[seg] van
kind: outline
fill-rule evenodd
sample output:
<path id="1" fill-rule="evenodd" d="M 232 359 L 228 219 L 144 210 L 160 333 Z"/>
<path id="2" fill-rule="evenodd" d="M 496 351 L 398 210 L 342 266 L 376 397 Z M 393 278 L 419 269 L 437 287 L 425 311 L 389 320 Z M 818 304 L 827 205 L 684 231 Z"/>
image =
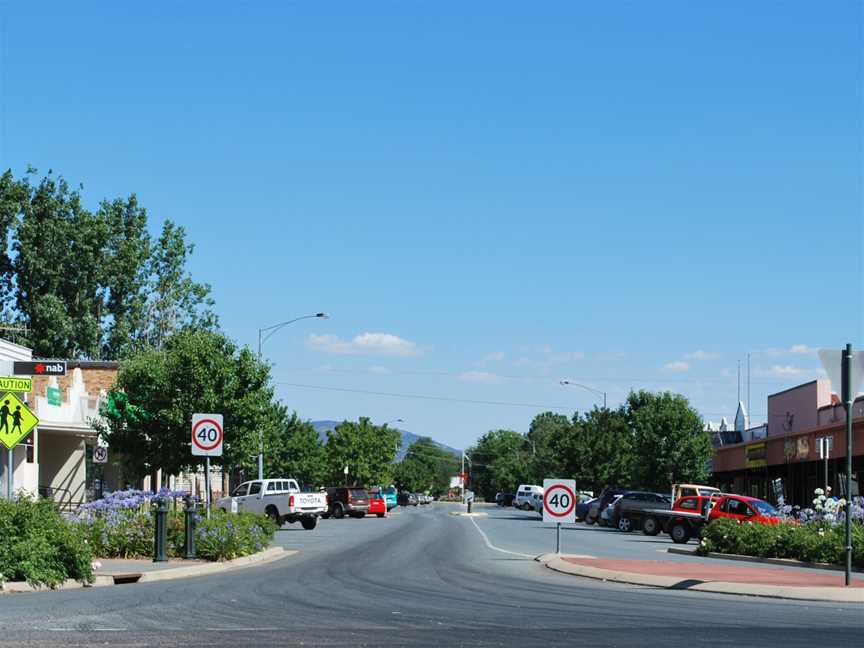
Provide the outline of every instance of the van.
<path id="1" fill-rule="evenodd" d="M 534 503 L 533 496 L 536 492 L 543 496 L 543 487 L 536 485 L 527 485 L 523 484 L 518 487 L 516 495 L 513 501 L 513 506 L 523 510 L 534 510 Z"/>

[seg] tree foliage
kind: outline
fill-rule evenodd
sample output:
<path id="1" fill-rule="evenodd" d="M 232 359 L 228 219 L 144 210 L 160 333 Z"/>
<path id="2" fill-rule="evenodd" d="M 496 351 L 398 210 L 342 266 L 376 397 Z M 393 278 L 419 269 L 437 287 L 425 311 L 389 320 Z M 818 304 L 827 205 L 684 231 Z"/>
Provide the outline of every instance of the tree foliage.
<path id="1" fill-rule="evenodd" d="M 265 443 L 265 471 L 267 475 L 293 477 L 302 485 L 311 486 L 321 486 L 326 475 L 326 451 L 318 433 L 310 422 L 301 420 L 295 412 L 288 416 L 283 407 L 279 419 L 279 425 Z"/>
<path id="2" fill-rule="evenodd" d="M 269 382 L 269 368 L 263 364 L 246 348 L 239 349 L 223 334 L 199 330 L 184 330 L 167 339 L 163 349 L 146 349 L 135 353 L 121 366 L 116 383 L 102 412 L 106 425 L 100 431 L 121 459 L 127 480 L 139 479 L 161 468 L 165 474 L 176 474 L 197 464 L 199 460 L 191 455 L 190 428 L 192 414 L 198 412 L 216 412 L 224 415 L 224 433 L 223 456 L 212 461 L 230 468 L 254 469 L 259 444 L 258 434 L 261 430 L 269 440 L 284 431 L 284 410 L 273 402 L 273 390 Z"/>
<path id="3" fill-rule="evenodd" d="M 31 169 L 22 179 L 16 179 L 9 170 L 0 177 L 0 235 L 10 246 L 0 249 L 0 318 L 7 324 L 27 327 L 29 331 L 22 341 L 32 346 L 37 357 L 88 359 L 118 359 L 149 345 L 159 347 L 167 337 L 187 326 L 212 329 L 216 326 L 209 286 L 192 281 L 186 268 L 193 246 L 186 241 L 185 229 L 165 220 L 160 237 L 151 241 L 146 212 L 134 196 L 103 201 L 94 212 L 84 207 L 80 189 L 72 189 L 64 179 L 50 174 L 33 183 L 35 171 Z"/>
<path id="4" fill-rule="evenodd" d="M 385 426 L 376 426 L 366 417 L 362 417 L 357 421 L 343 421 L 333 430 L 329 431 L 326 447 L 326 474 L 331 484 L 342 484 L 346 482 L 350 485 L 363 486 L 392 483 L 392 462 L 395 457 L 401 438 L 399 431 Z M 347 478 L 343 471 L 346 466 L 349 468 Z"/>
<path id="5" fill-rule="evenodd" d="M 459 469 L 459 459 L 449 452 L 441 448 L 429 437 L 421 437 L 410 445 L 402 461 L 395 466 L 394 473 L 394 482 L 400 490 L 428 493 L 438 495 L 448 492 L 450 479 Z"/>

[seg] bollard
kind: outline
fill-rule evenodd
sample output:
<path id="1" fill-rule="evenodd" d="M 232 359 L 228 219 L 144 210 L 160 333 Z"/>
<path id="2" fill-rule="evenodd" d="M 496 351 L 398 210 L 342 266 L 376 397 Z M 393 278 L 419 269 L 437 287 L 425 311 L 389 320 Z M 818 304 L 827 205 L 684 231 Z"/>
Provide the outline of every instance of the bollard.
<path id="1" fill-rule="evenodd" d="M 467 513 L 469 513 L 470 514 L 472 510 L 472 500 L 469 499 L 467 503 Z"/>
<path id="2" fill-rule="evenodd" d="M 157 504 L 155 510 L 155 524 L 154 555 L 153 562 L 164 562 L 168 560 L 167 555 L 167 520 L 168 508 L 166 499 L 163 496 L 156 499 Z"/>
<path id="3" fill-rule="evenodd" d="M 196 556 L 195 541 L 195 532 L 196 522 L 195 518 L 197 514 L 197 503 L 194 497 L 190 494 L 184 498 L 185 504 L 184 515 L 185 513 L 185 531 L 184 558 L 193 560 Z"/>

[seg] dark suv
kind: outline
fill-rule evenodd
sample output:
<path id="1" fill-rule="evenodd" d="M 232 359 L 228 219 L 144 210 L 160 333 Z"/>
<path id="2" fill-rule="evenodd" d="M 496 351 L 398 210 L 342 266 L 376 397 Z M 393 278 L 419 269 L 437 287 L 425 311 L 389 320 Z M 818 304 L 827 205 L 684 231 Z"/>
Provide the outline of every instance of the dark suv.
<path id="1" fill-rule="evenodd" d="M 398 505 L 403 507 L 410 506 L 418 506 L 419 502 L 417 496 L 413 493 L 402 491 L 404 492 L 399 493 L 397 499 Z"/>
<path id="2" fill-rule="evenodd" d="M 361 518 L 365 516 L 369 508 L 368 492 L 363 488 L 345 487 L 329 487 L 327 490 L 328 511 L 322 517 L 333 517 L 339 519 L 343 518 L 346 514 L 352 517 Z"/>
<path id="3" fill-rule="evenodd" d="M 625 532 L 629 532 L 637 528 L 641 528 L 645 510 L 657 509 L 671 509 L 671 499 L 669 495 L 659 493 L 636 491 L 630 491 L 625 493 L 615 502 L 609 520 L 609 525 Z"/>

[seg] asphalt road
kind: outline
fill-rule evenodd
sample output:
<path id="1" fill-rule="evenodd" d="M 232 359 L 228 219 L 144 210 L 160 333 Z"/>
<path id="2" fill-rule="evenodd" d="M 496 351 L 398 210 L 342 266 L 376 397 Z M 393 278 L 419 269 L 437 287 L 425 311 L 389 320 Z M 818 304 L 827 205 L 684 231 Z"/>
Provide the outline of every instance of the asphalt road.
<path id="1" fill-rule="evenodd" d="M 0 597 L 0 646 L 265 646 L 288 645 L 323 646 L 658 646 L 768 646 L 859 645 L 864 629 L 864 609 L 854 607 L 715 595 L 604 583 L 551 572 L 529 558 L 491 548 L 471 519 L 448 516 L 449 504 L 435 504 L 403 511 L 390 519 L 326 520 L 312 533 L 291 525 L 279 532 L 278 543 L 301 550 L 297 555 L 275 563 L 228 574 L 176 581 Z"/>

